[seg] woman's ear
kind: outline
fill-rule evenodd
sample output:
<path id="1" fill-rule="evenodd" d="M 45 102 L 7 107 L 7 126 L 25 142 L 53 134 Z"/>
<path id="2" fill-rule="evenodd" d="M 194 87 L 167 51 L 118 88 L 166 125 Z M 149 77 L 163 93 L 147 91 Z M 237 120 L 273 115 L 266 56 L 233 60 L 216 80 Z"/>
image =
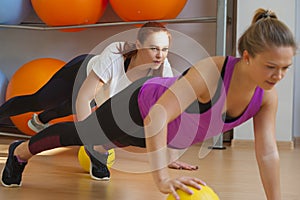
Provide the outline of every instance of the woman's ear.
<path id="1" fill-rule="evenodd" d="M 142 45 L 139 40 L 136 40 L 136 44 L 135 42 L 136 46 L 136 49 L 141 49 L 142 47 Z"/>
<path id="2" fill-rule="evenodd" d="M 247 64 L 249 64 L 249 61 L 250 57 L 249 53 L 246 49 L 245 51 L 244 49 L 242 57 L 243 61 Z"/>

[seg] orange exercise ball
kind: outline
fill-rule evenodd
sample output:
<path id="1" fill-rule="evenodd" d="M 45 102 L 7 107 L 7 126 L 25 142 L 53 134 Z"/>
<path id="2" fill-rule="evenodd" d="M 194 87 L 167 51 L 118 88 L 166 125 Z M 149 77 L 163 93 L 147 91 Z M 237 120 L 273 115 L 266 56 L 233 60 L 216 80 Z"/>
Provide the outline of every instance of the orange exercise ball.
<path id="1" fill-rule="evenodd" d="M 152 20 L 171 19 L 176 18 L 182 10 L 186 4 L 187 0 L 150 0 L 152 1 L 146 0 L 110 0 L 111 6 L 115 12 L 122 20 L 127 21 L 137 21 Z"/>
<path id="2" fill-rule="evenodd" d="M 6 100 L 16 96 L 25 95 L 34 93 L 44 85 L 59 69 L 65 65 L 65 62 L 57 59 L 51 58 L 39 58 L 26 63 L 17 70 L 13 75 L 9 81 L 6 92 Z M 32 130 L 28 128 L 27 123 L 29 119 L 31 119 L 33 112 L 31 112 L 11 117 L 11 119 L 15 126 L 21 131 L 27 135 L 32 135 L 36 134 Z"/>
<path id="3" fill-rule="evenodd" d="M 99 20 L 103 15 L 108 3 L 108 0 L 31 0 L 34 9 L 36 13 L 39 17 L 46 25 L 51 26 L 61 26 L 78 25 L 93 24 L 99 21 Z M 79 31 L 84 29 L 63 29 L 63 31 Z"/>

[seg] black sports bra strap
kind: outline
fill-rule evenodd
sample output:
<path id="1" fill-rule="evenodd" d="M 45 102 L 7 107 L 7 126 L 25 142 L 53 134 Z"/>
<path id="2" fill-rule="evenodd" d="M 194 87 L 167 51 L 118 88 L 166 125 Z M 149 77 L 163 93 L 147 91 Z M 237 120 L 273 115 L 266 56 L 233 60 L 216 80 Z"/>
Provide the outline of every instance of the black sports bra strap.
<path id="1" fill-rule="evenodd" d="M 227 62 L 228 61 L 228 57 L 226 57 L 226 58 L 223 65 L 221 72 L 221 77 L 219 78 L 218 85 L 217 89 L 214 95 L 210 101 L 206 103 L 202 103 L 197 100 L 190 105 L 186 110 L 186 112 L 191 113 L 201 113 L 205 112 L 211 108 L 219 98 L 221 94 L 221 90 L 223 85 L 223 81 L 225 74 Z M 186 74 L 189 69 L 182 73 L 184 74 L 182 75 L 183 77 L 185 73 Z"/>
<path id="2" fill-rule="evenodd" d="M 132 58 L 126 58 L 124 62 L 124 71 L 127 72 L 131 59 Z"/>

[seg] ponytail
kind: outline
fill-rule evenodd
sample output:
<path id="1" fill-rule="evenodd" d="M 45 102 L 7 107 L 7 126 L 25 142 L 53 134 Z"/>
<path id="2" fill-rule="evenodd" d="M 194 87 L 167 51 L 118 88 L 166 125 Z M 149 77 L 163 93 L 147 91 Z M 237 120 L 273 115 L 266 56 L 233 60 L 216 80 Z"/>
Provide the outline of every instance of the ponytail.
<path id="1" fill-rule="evenodd" d="M 240 38 L 238 44 L 238 51 L 241 56 L 246 49 L 253 58 L 257 54 L 275 47 L 292 47 L 296 53 L 297 46 L 293 35 L 289 28 L 282 22 L 278 19 L 275 13 L 270 10 L 266 10 L 261 8 L 256 11 L 252 20 L 252 24 L 244 33 Z"/>

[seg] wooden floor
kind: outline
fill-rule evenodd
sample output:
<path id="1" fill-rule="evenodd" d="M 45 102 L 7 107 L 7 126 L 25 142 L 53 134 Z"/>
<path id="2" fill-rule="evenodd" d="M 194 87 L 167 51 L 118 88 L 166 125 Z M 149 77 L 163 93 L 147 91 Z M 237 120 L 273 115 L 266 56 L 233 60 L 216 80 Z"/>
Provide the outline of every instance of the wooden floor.
<path id="1" fill-rule="evenodd" d="M 50 151 L 34 157 L 27 166 L 23 175 L 23 185 L 19 188 L 7 188 L 0 186 L 0 200 L 54 200 L 52 199 L 76 200 L 166 200 L 166 195 L 160 193 L 155 187 L 152 181 L 152 176 L 148 173 L 133 173 L 130 171 L 146 172 L 146 163 L 142 160 L 135 161 L 131 158 L 127 160 L 117 154 L 123 154 L 116 151 L 116 161 L 111 170 L 111 180 L 104 182 L 92 180 L 79 164 L 77 157 L 78 148 L 61 148 L 55 151 Z M 206 182 L 212 187 L 219 196 L 221 200 L 261 200 L 265 199 L 261 183 L 259 177 L 253 149 L 249 148 L 234 148 L 227 146 L 226 150 L 214 150 L 201 160 L 197 157 L 200 146 L 192 146 L 183 156 L 181 160 L 200 166 L 198 170 L 193 172 L 186 171 L 170 170 L 172 176 L 182 175 L 195 176 L 200 178 Z M 300 200 L 300 147 L 296 146 L 295 150 L 280 150 L 283 200 Z M 6 160 L 8 144 L 15 138 L 6 138 L 2 136 L 0 139 L 0 168 L 1 171 Z"/>

